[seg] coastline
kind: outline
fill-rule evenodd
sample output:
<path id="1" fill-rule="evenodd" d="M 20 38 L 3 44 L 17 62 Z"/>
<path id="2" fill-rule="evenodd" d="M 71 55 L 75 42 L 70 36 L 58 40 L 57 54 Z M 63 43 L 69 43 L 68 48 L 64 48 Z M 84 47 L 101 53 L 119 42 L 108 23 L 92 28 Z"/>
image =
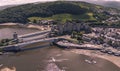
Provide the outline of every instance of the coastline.
<path id="1" fill-rule="evenodd" d="M 28 28 L 34 29 L 32 28 L 40 30 L 44 31 L 42 30 L 47 30 L 48 29 L 49 31 L 50 27 L 51 26 L 45 26 L 33 24 L 28 24 L 27 27 Z"/>
<path id="2" fill-rule="evenodd" d="M 0 26 L 11 26 L 18 25 L 20 23 L 1 23 Z"/>
<path id="3" fill-rule="evenodd" d="M 3 67 L 5 68 L 1 68 L 0 71 L 17 71 L 15 67 L 10 67 L 12 68 L 7 67 Z"/>
<path id="4" fill-rule="evenodd" d="M 113 63 L 119 67 L 120 67 L 120 57 L 115 56 L 106 54 L 104 53 L 98 52 L 100 51 L 90 50 L 83 50 L 77 49 L 73 49 L 69 51 L 79 54 L 81 54 L 89 56 L 93 56 L 97 57 L 108 60 L 109 61 Z M 42 27 L 38 25 L 28 24 L 30 25 L 26 26 L 26 28 L 32 28 L 30 29 L 35 28 L 41 30 L 42 30 L 43 27 Z M 0 27 L 2 25 L 7 26 L 11 26 L 20 25 L 16 23 L 8 23 L 6 24 L 1 24 Z M 23 26 L 24 26 L 24 25 L 23 24 Z"/>
<path id="5" fill-rule="evenodd" d="M 70 50 L 70 51 L 77 54 L 81 54 L 89 56 L 96 57 L 100 58 L 105 59 L 113 63 L 119 67 L 120 69 L 120 57 L 115 56 L 103 53 L 98 51 L 92 50 L 81 50 L 77 49 L 74 49 Z"/>
<path id="6" fill-rule="evenodd" d="M 15 23 L 1 23 L 0 26 L 18 26 L 25 27 L 30 29 L 34 29 L 43 30 L 50 29 L 50 27 L 48 26 L 44 26 L 33 24 L 27 24 Z"/>

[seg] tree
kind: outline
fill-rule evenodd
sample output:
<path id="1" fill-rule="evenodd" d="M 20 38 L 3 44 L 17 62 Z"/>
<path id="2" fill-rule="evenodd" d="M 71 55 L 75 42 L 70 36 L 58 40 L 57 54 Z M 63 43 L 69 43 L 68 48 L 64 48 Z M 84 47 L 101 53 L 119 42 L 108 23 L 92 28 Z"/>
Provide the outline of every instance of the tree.
<path id="1" fill-rule="evenodd" d="M 83 35 L 83 32 L 79 32 L 81 33 L 78 33 L 77 39 L 79 42 L 80 43 L 84 42 L 83 41 L 82 39 Z"/>
<path id="2" fill-rule="evenodd" d="M 35 20 L 34 18 L 33 23 L 36 24 L 37 22 L 36 18 Z"/>
<path id="3" fill-rule="evenodd" d="M 104 38 L 100 37 L 98 37 L 98 42 L 99 40 L 100 44 L 103 44 L 104 42 Z"/>
<path id="4" fill-rule="evenodd" d="M 112 46 L 112 40 L 110 40 L 109 39 L 108 44 Z"/>
<path id="5" fill-rule="evenodd" d="M 73 31 L 71 37 L 72 38 L 76 38 L 76 36 L 77 32 Z"/>

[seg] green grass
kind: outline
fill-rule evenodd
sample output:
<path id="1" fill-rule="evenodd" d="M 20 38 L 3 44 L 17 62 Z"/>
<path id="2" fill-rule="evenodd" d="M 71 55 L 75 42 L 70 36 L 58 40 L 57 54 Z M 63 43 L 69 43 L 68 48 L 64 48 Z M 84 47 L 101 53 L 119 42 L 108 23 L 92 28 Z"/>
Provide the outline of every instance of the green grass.
<path id="1" fill-rule="evenodd" d="M 93 20 L 97 20 L 93 17 L 93 13 L 87 13 L 87 14 L 90 18 L 88 19 Z"/>
<path id="2" fill-rule="evenodd" d="M 34 19 L 35 20 L 56 20 L 60 21 L 64 23 L 68 20 L 70 21 L 73 20 L 97 20 L 93 17 L 93 13 L 87 13 L 82 15 L 78 15 L 64 14 L 60 14 L 54 15 L 50 17 L 44 17 L 46 18 L 38 17 L 32 17 L 28 18 L 32 23 Z"/>
<path id="3" fill-rule="evenodd" d="M 100 6 L 96 6 L 96 8 L 100 9 L 102 7 Z"/>

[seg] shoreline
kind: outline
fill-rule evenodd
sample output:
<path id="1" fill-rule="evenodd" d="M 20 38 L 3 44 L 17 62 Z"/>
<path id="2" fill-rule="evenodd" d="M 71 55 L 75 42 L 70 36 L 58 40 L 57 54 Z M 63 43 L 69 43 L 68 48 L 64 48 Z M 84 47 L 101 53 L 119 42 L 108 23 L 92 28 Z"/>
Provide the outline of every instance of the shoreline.
<path id="1" fill-rule="evenodd" d="M 0 69 L 0 71 L 17 71 L 15 67 L 9 67 L 11 68 L 7 67 L 4 67 Z"/>
<path id="2" fill-rule="evenodd" d="M 19 26 L 31 29 L 35 29 L 42 30 L 50 29 L 50 27 L 48 26 L 43 26 L 35 24 L 28 24 L 16 23 L 1 23 L 0 26 Z"/>
<path id="3" fill-rule="evenodd" d="M 0 24 L 0 26 L 12 26 L 20 24 L 18 23 L 4 23 Z"/>
<path id="4" fill-rule="evenodd" d="M 70 51 L 77 54 L 81 54 L 89 56 L 96 57 L 100 58 L 105 59 L 113 63 L 119 67 L 120 69 L 120 57 L 115 56 L 103 53 L 98 51 L 92 50 L 81 50 L 77 49 L 74 49 L 70 50 Z"/>
<path id="5" fill-rule="evenodd" d="M 115 56 L 103 53 L 98 51 L 92 50 L 88 50 L 74 49 L 69 50 L 74 53 L 81 54 L 89 56 L 93 56 L 97 57 L 108 60 L 109 61 L 113 63 L 119 67 L 120 67 L 120 57 Z M 37 25 L 29 24 L 29 25 L 24 27 L 29 28 L 31 28 L 29 29 L 35 28 L 40 30 L 41 28 L 41 30 L 45 28 L 42 27 Z M 0 26 L 12 26 L 19 25 L 19 23 L 4 23 L 6 24 L 2 23 L 4 24 L 0 24 Z M 24 26 L 24 25 L 23 24 L 23 26 Z M 49 28 L 48 27 L 48 29 L 49 29 Z"/>

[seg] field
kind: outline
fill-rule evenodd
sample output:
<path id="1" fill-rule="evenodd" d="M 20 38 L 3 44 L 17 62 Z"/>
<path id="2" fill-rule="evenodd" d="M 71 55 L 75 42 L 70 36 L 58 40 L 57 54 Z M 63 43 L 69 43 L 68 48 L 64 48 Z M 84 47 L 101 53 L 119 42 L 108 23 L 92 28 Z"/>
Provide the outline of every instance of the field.
<path id="1" fill-rule="evenodd" d="M 93 13 L 87 13 L 82 15 L 78 15 L 64 14 L 60 14 L 54 15 L 50 17 L 44 17 L 46 18 L 38 17 L 32 17 L 28 18 L 32 23 L 34 20 L 38 20 L 36 21 L 41 20 L 55 20 L 60 21 L 64 23 L 68 20 L 70 21 L 73 20 L 84 20 L 82 21 L 87 20 L 97 20 L 93 17 Z"/>

